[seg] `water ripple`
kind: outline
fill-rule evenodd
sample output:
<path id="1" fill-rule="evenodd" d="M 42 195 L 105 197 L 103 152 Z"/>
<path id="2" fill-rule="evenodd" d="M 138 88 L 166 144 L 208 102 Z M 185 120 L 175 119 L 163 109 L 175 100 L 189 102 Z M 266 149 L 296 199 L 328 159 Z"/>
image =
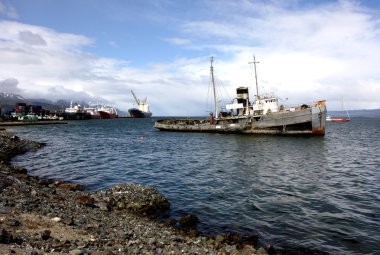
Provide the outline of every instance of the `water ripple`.
<path id="1" fill-rule="evenodd" d="M 91 190 L 103 189 L 119 183 L 134 182 L 155 186 L 168 198 L 172 206 L 171 212 L 175 217 L 194 212 L 200 219 L 200 231 L 213 233 L 228 230 L 259 234 L 262 241 L 284 246 L 297 245 L 326 251 L 336 254 L 379 254 L 380 226 L 380 163 L 378 157 L 380 153 L 380 119 L 354 118 L 351 122 L 342 124 L 329 123 L 326 137 L 291 137 L 202 134 L 160 132 L 153 129 L 151 120 L 127 119 L 73 122 L 69 125 L 20 127 L 14 128 L 14 132 L 48 143 L 46 147 L 36 152 L 16 157 L 15 163 L 27 166 L 29 172 L 39 176 L 83 183 Z"/>

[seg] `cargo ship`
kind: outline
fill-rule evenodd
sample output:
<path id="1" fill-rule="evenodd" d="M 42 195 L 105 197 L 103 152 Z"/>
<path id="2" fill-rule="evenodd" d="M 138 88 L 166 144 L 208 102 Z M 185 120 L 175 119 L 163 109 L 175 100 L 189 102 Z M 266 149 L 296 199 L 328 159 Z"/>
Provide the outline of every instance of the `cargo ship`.
<path id="1" fill-rule="evenodd" d="M 278 103 L 278 97 L 274 96 L 263 96 L 259 95 L 256 69 L 256 61 L 254 56 L 253 62 L 255 71 L 256 89 L 255 101 L 251 102 L 248 87 L 240 87 L 236 89 L 236 97 L 232 103 L 225 106 L 225 111 L 220 111 L 215 91 L 215 87 L 213 67 L 213 57 L 211 57 L 210 73 L 214 100 L 214 112 L 211 112 L 208 118 L 162 119 L 155 121 L 154 127 L 159 130 L 166 131 L 201 132 L 224 133 L 268 134 L 289 135 L 324 135 L 326 124 L 326 100 L 318 101 L 310 105 L 304 104 L 286 108 Z"/>
<path id="2" fill-rule="evenodd" d="M 137 108 L 132 108 L 128 110 L 129 113 L 131 118 L 148 118 L 152 116 L 152 114 L 149 109 L 149 106 L 146 101 L 147 101 L 147 98 L 141 101 L 136 97 L 135 93 L 131 90 L 131 92 L 137 104 Z"/>

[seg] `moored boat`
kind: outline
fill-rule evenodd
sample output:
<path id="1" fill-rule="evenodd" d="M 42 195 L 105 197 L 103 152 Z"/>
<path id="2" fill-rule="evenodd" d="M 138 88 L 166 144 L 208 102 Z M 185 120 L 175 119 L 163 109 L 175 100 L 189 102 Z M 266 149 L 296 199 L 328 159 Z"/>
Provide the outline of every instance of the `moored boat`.
<path id="1" fill-rule="evenodd" d="M 350 118 L 340 117 L 333 117 L 327 116 L 326 119 L 326 121 L 331 122 L 349 122 L 350 120 Z"/>
<path id="2" fill-rule="evenodd" d="M 136 96 L 134 92 L 131 89 L 131 92 L 137 104 L 137 108 L 132 108 L 128 110 L 129 113 L 131 118 L 148 118 L 152 116 L 152 114 L 149 109 L 149 104 L 147 104 L 147 98 L 144 98 L 146 99 L 140 101 Z"/>
<path id="3" fill-rule="evenodd" d="M 66 110 L 63 112 L 61 117 L 62 117 L 66 120 L 81 120 L 85 119 L 85 113 L 82 106 L 78 104 L 73 104 L 73 103 L 71 100 L 70 106 L 64 109 Z"/>
<path id="4" fill-rule="evenodd" d="M 111 119 L 118 118 L 118 114 L 116 108 L 109 106 L 101 106 L 98 110 L 98 112 L 100 116 L 101 119 Z"/>
<path id="5" fill-rule="evenodd" d="M 331 122 L 349 122 L 350 120 L 350 116 L 348 111 L 344 103 L 343 98 L 342 99 L 342 110 L 344 107 L 344 109 L 346 113 L 346 117 L 334 117 L 328 116 L 326 117 L 326 121 Z"/>
<path id="6" fill-rule="evenodd" d="M 98 105 L 90 105 L 89 107 L 85 107 L 84 110 L 86 115 L 86 119 L 99 119 L 101 118 L 100 114 L 98 110 Z"/>
<path id="7" fill-rule="evenodd" d="M 140 109 L 134 108 L 132 108 L 128 110 L 129 113 L 131 118 L 148 118 L 152 116 L 152 113 L 151 112 L 141 111 Z"/>
<path id="8" fill-rule="evenodd" d="M 267 134 L 274 134 L 295 135 L 300 134 L 321 135 L 325 135 L 326 107 L 326 103 L 324 99 L 310 105 L 306 104 L 302 104 L 288 108 L 278 104 L 278 97 L 272 96 L 260 96 L 258 92 L 256 69 L 256 62 L 254 57 L 256 85 L 256 97 L 253 103 L 250 100 L 248 87 L 240 87 L 236 89 L 237 94 L 233 103 L 225 105 L 226 111 L 220 112 L 217 104 L 213 68 L 213 58 L 211 58 L 210 70 L 214 96 L 215 113 L 210 113 L 209 118 L 197 119 L 162 119 L 155 121 L 155 128 L 164 131 L 204 132 Z"/>

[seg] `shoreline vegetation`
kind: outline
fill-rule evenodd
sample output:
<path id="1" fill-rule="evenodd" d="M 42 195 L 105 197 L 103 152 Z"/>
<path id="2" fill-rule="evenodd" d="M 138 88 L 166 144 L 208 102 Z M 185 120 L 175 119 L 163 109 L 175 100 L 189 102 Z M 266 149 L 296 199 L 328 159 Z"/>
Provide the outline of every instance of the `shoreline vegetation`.
<path id="1" fill-rule="evenodd" d="M 51 254 L 69 254 L 73 255 L 86 254 L 211 254 L 219 255 L 236 254 L 328 254 L 323 252 L 298 248 L 296 252 L 268 246 L 257 248 L 258 237 L 238 234 L 233 232 L 225 233 L 214 236 L 199 236 L 196 226 L 198 220 L 196 215 L 186 215 L 178 220 L 172 219 L 165 219 L 161 217 L 170 207 L 169 201 L 158 191 L 152 187 L 135 184 L 123 184 L 114 186 L 106 190 L 92 192 L 86 191 L 82 185 L 41 178 L 29 175 L 27 169 L 10 164 L 13 156 L 40 149 L 45 144 L 18 137 L 0 127 L 0 254 L 26 254 L 30 255 Z"/>

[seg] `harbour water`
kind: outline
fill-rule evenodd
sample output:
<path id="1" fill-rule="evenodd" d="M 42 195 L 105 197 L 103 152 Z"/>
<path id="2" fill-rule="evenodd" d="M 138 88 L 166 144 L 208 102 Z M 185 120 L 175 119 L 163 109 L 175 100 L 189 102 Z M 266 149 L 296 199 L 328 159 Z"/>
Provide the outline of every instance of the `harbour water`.
<path id="1" fill-rule="evenodd" d="M 30 174 L 39 176 L 84 184 L 90 190 L 104 189 L 119 183 L 139 183 L 154 186 L 166 196 L 171 204 L 171 216 L 177 217 L 194 212 L 200 219 L 199 230 L 204 233 L 215 233 L 233 231 L 259 235 L 262 243 L 269 243 L 280 246 L 302 247 L 337 254 L 380 254 L 380 118 L 354 118 L 349 123 L 328 123 L 326 136 L 322 137 L 307 137 L 193 133 L 160 132 L 153 128 L 153 119 L 123 119 L 76 121 L 65 125 L 14 127 L 9 129 L 19 135 L 47 143 L 47 147 L 14 158 L 13 163 L 26 166 Z"/>

